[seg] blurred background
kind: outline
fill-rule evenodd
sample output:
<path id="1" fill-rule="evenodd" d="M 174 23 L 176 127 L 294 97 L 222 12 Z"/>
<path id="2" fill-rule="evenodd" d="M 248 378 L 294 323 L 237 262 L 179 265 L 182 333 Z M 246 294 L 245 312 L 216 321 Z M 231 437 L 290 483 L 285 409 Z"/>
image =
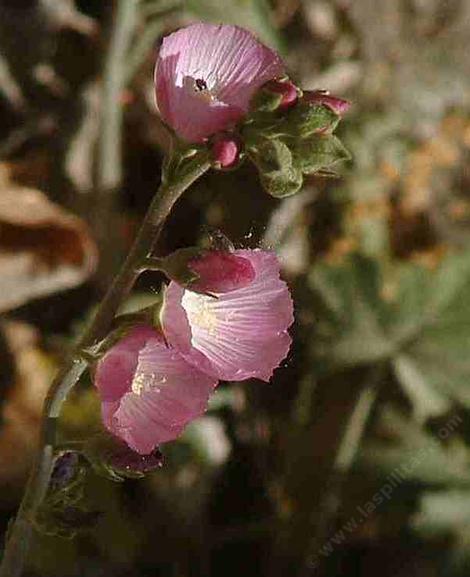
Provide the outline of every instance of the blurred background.
<path id="1" fill-rule="evenodd" d="M 18 505 L 37 442 L 41 405 L 50 380 L 68 347 L 79 334 L 124 257 L 157 185 L 168 139 L 155 111 L 152 73 L 161 36 L 194 20 L 235 23 L 250 29 L 284 56 L 293 79 L 305 89 L 325 89 L 354 103 L 337 132 L 354 157 L 338 179 L 309 178 L 300 194 L 279 202 L 262 191 L 255 171 L 247 162 L 236 173 L 210 173 L 186 195 L 171 216 L 158 248 L 162 253 L 200 241 L 210 227 L 221 230 L 240 247 L 273 246 L 282 259 L 284 275 L 293 290 L 296 310 L 293 350 L 270 384 L 252 381 L 220 387 L 207 415 L 192 425 L 182 439 L 163 448 L 166 466 L 143 479 L 114 483 L 88 470 L 85 491 L 87 513 L 41 523 L 27 570 L 29 576 L 94 577 L 330 576 L 459 577 L 470 573 L 470 58 L 470 2 L 464 0 L 143 0 L 0 0 L 0 465 L 0 533 L 4 534 Z M 85 381 L 69 399 L 62 420 L 63 429 L 78 437 L 99 428 L 97 401 L 90 383 Z M 163 280 L 154 273 L 143 276 L 126 306 L 129 311 L 151 301 Z"/>

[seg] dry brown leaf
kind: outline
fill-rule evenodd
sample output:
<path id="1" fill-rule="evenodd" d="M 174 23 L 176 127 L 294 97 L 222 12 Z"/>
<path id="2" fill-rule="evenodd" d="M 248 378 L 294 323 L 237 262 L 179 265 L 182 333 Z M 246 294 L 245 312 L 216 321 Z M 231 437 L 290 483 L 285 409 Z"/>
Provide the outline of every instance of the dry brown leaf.
<path id="1" fill-rule="evenodd" d="M 24 480 L 37 447 L 42 407 L 49 386 L 56 368 L 53 361 L 39 346 L 39 334 L 32 326 L 18 322 L 3 322 L 2 328 L 8 347 L 14 359 L 14 374 L 12 378 L 12 386 L 3 406 L 0 430 L 0 485 L 16 486 L 18 482 Z M 8 500 L 15 497 L 2 490 L 2 499 Z"/>
<path id="2" fill-rule="evenodd" d="M 96 248 L 84 222 L 48 200 L 44 194 L 35 189 L 20 187 L 10 184 L 0 189 L 0 312 L 6 311 L 38 298 L 78 285 L 93 272 L 96 262 Z"/>

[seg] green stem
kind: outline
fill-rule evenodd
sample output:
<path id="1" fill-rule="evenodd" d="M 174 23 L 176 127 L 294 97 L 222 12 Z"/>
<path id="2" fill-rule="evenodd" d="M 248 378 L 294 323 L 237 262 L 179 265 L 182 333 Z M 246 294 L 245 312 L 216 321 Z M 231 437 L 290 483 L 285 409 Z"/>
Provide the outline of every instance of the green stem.
<path id="1" fill-rule="evenodd" d="M 106 336 L 120 306 L 131 290 L 140 272 L 140 264 L 150 256 L 163 225 L 173 206 L 183 193 L 188 188 L 211 167 L 207 158 L 193 157 L 185 171 L 175 171 L 169 180 L 164 180 L 149 208 L 133 246 L 120 271 L 102 301 L 90 326 L 78 343 L 70 357 L 59 372 L 52 384 L 44 406 L 42 426 L 41 447 L 35 464 L 32 471 L 15 521 L 9 533 L 0 570 L 0 577 L 20 577 L 25 564 L 33 532 L 35 515 L 47 492 L 54 463 L 55 433 L 57 420 L 67 395 L 88 367 L 87 361 L 83 359 L 81 351 L 93 347 Z"/>
<path id="2" fill-rule="evenodd" d="M 164 259 L 157 257 L 153 257 L 146 258 L 140 265 L 140 269 L 142 272 L 147 271 L 164 271 L 163 267 L 164 265 Z"/>

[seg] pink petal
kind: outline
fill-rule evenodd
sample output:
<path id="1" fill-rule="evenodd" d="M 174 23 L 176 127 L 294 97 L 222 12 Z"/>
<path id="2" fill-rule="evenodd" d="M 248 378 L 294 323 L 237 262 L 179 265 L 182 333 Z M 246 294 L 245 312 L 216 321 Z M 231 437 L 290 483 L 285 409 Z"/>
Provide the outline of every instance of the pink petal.
<path id="1" fill-rule="evenodd" d="M 123 393 L 120 399 L 111 399 L 106 394 L 106 390 L 109 385 L 115 392 L 116 384 L 105 380 L 110 377 L 119 379 L 119 374 L 113 370 L 108 371 L 106 366 L 110 358 L 114 366 L 116 355 L 128 352 L 122 342 L 109 351 L 98 364 L 97 383 L 102 399 L 102 415 L 105 426 L 114 434 L 126 442 L 132 449 L 141 454 L 148 454 L 159 444 L 176 439 L 188 423 L 205 412 L 210 394 L 217 384 L 216 380 L 202 373 L 190 365 L 175 351 L 167 347 L 161 334 L 150 327 L 138 327 L 127 339 L 133 346 L 138 339 L 142 346 L 137 353 L 133 374 L 130 380 L 127 371 L 121 375 L 125 377 L 127 388 L 120 381 L 119 390 Z M 147 331 L 143 343 L 141 338 L 143 328 Z M 114 351 L 119 346 L 118 354 Z"/>
<path id="2" fill-rule="evenodd" d="M 135 327 L 123 338 L 114 345 L 102 358 L 98 364 L 95 375 L 95 383 L 100 393 L 102 401 L 110 402 L 118 400 L 130 389 L 137 365 L 139 350 L 144 347 L 147 340 L 151 338 L 155 338 L 155 331 L 152 327 L 140 325 Z"/>
<path id="3" fill-rule="evenodd" d="M 262 85 L 283 73 L 284 69 L 281 61 L 277 54 L 256 40 L 250 32 L 235 26 L 198 23 L 179 30 L 163 40 L 156 67 L 155 76 L 157 104 L 163 120 L 169 124 L 180 137 L 191 142 L 198 142 L 215 133 L 231 127 L 247 113 L 251 98 Z"/>
<path id="4" fill-rule="evenodd" d="M 197 274 L 201 277 L 190 286 L 195 292 L 217 293 L 222 293 L 229 292 L 247 285 L 253 281 L 256 273 L 250 261 L 233 253 L 224 251 L 209 251 L 200 258 L 196 258 L 188 263 L 188 267 Z"/>
<path id="5" fill-rule="evenodd" d="M 224 380 L 240 380 L 255 377 L 268 381 L 274 370 L 287 355 L 292 341 L 286 329 L 293 323 L 293 305 L 287 286 L 279 277 L 279 263 L 274 252 L 259 250 L 238 250 L 233 253 L 249 260 L 254 268 L 256 275 L 253 281 L 245 287 L 214 296 L 199 294 L 184 289 L 172 281 L 166 290 L 162 315 L 163 330 L 169 343 L 182 354 L 187 361 L 208 374 Z"/>

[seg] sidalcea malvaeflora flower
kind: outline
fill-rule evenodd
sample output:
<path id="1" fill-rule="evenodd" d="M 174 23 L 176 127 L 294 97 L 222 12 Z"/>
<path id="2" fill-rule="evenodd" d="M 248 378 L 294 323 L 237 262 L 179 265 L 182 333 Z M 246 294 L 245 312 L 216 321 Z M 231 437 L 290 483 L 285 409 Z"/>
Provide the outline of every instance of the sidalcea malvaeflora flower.
<path id="1" fill-rule="evenodd" d="M 191 291 L 172 280 L 166 290 L 161 314 L 162 328 L 168 343 L 182 355 L 186 361 L 199 370 L 216 378 L 230 381 L 243 380 L 253 377 L 268 381 L 289 351 L 291 340 L 288 330 L 293 321 L 293 305 L 287 285 L 280 277 L 280 265 L 275 252 L 258 249 L 254 250 L 236 250 L 231 254 L 246 261 L 245 271 L 251 265 L 253 272 L 251 280 L 247 277 L 243 285 L 223 292 L 216 290 L 221 284 L 216 271 L 216 256 L 206 256 L 212 267 L 199 263 L 198 272 L 208 294 Z M 218 275 L 224 277 L 223 284 L 227 283 L 226 275 L 221 267 Z"/>
<path id="2" fill-rule="evenodd" d="M 149 454 L 160 444 L 173 440 L 180 436 L 187 424 L 205 412 L 210 395 L 217 384 L 217 379 L 204 373 L 186 362 L 184 358 L 166 344 L 162 333 L 150 326 L 138 325 L 116 344 L 106 352 L 97 364 L 95 376 L 95 383 L 100 395 L 103 421 L 107 429 L 116 436 L 125 441 L 130 448 L 141 454 Z"/>
<path id="3" fill-rule="evenodd" d="M 155 70 L 156 100 L 162 118 L 180 138 L 188 142 L 198 143 L 217 133 L 231 128 L 248 113 L 251 99 L 264 84 L 284 74 L 284 67 L 279 55 L 261 43 L 248 31 L 233 25 L 217 25 L 206 23 L 198 23 L 179 30 L 163 39 Z"/>

